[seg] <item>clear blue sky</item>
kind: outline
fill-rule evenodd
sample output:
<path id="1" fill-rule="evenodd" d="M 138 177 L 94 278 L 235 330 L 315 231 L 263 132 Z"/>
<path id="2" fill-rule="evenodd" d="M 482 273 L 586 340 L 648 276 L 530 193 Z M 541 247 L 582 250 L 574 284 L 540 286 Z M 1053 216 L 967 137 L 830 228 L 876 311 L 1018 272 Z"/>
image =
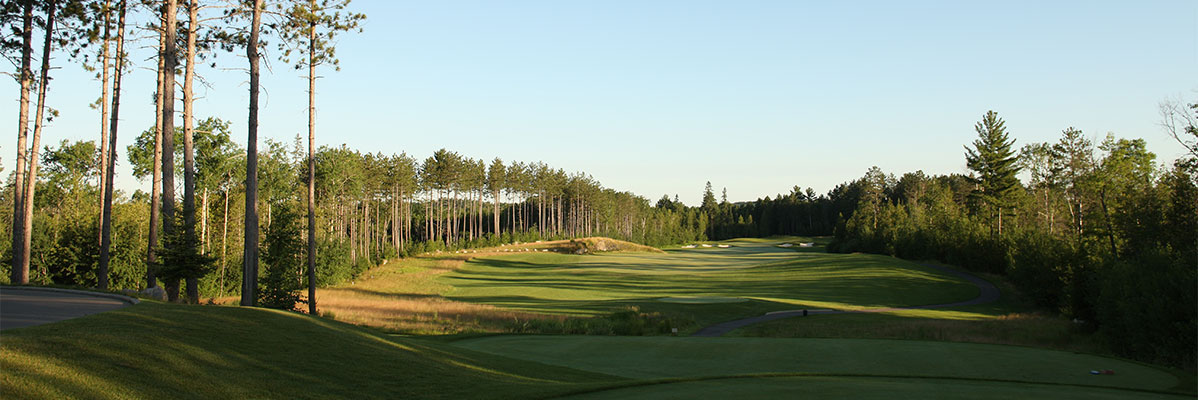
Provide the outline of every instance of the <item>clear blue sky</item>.
<path id="1" fill-rule="evenodd" d="M 325 69 L 318 84 L 318 145 L 348 144 L 351 148 L 388 153 L 407 152 L 423 159 L 442 146 L 474 158 L 547 162 L 554 167 L 590 173 L 606 186 L 655 199 L 667 193 L 695 206 L 707 180 L 736 202 L 784 192 L 797 185 L 825 192 L 836 184 L 859 177 L 873 164 L 895 174 L 921 169 L 934 174 L 965 172 L 962 146 L 974 140 L 973 124 L 988 110 L 998 111 L 1018 145 L 1056 139 L 1063 128 L 1075 126 L 1097 141 L 1109 131 L 1119 136 L 1144 138 L 1164 162 L 1184 152 L 1158 127 L 1157 103 L 1167 98 L 1198 99 L 1198 1 L 961 2 L 957 1 L 850 2 L 751 1 L 402 1 L 356 0 L 351 7 L 369 15 L 364 32 L 340 37 L 341 72 Z M 99 84 L 77 65 L 59 56 L 48 103 L 63 113 L 44 133 L 44 144 L 66 139 L 98 139 L 99 114 L 86 106 L 98 96 Z M 276 60 L 264 82 L 261 137 L 288 141 L 306 130 L 306 85 L 300 73 Z M 199 117 L 214 115 L 234 122 L 235 137 L 244 144 L 247 94 L 243 58 L 226 53 L 217 58 L 218 68 L 200 69 L 210 84 L 196 106 Z M 135 53 L 139 68 L 126 78 L 120 153 L 136 133 L 153 124 L 151 96 L 154 77 L 148 51 Z M 8 79 L 0 87 L 11 105 L 0 117 L 0 127 L 15 128 L 17 85 Z M 5 173 L 12 171 L 15 139 L 0 141 Z M 149 186 L 131 178 L 125 159 L 118 185 L 126 190 Z"/>

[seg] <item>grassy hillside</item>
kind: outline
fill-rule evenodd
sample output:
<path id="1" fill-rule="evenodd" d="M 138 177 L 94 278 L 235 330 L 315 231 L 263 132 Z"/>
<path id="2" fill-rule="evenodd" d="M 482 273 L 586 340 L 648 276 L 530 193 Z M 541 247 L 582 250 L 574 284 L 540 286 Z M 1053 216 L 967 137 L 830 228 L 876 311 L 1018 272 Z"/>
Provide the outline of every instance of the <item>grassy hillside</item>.
<path id="1" fill-rule="evenodd" d="M 548 396 L 619 378 L 448 347 L 441 343 L 382 335 L 367 329 L 305 315 L 260 309 L 209 306 L 184 306 L 145 301 L 141 304 L 114 311 L 42 326 L 4 331 L 0 348 L 0 391 L 7 398 L 286 398 L 523 398 Z"/>

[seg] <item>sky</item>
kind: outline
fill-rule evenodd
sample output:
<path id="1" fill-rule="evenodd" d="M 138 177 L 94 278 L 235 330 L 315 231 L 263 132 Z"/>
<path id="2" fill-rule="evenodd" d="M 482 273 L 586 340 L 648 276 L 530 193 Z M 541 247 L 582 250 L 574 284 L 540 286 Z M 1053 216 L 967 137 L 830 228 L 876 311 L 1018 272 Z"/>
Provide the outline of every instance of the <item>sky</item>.
<path id="1" fill-rule="evenodd" d="M 1170 162 L 1185 151 L 1160 128 L 1159 103 L 1169 99 L 1198 103 L 1198 1 L 1018 1 L 996 2 L 926 1 L 831 2 L 775 1 L 403 1 L 355 0 L 349 8 L 367 15 L 362 32 L 344 33 L 336 40 L 340 71 L 323 67 L 317 85 L 317 144 L 390 154 L 405 152 L 421 160 L 442 147 L 476 159 L 539 161 L 567 171 L 589 173 L 605 186 L 655 199 L 667 194 L 697 206 L 707 181 L 733 201 L 746 201 L 810 186 L 820 193 L 863 175 L 871 165 L 896 175 L 917 170 L 930 174 L 966 173 L 963 148 L 978 136 L 972 127 L 988 109 L 1002 116 L 1016 145 L 1057 140 L 1064 128 L 1076 127 L 1097 143 L 1108 134 L 1145 140 L 1161 162 Z M 42 144 L 99 139 L 100 113 L 87 106 L 99 97 L 100 83 L 76 61 L 58 53 L 46 103 L 61 114 L 44 129 Z M 269 68 L 264 70 L 259 138 L 290 142 L 307 131 L 305 74 L 278 60 L 277 39 L 267 37 Z M 117 187 L 128 192 L 150 186 L 131 177 L 124 149 L 139 132 L 153 125 L 153 40 L 140 31 L 132 57 L 137 66 L 124 78 Z M 198 118 L 214 116 L 231 121 L 235 140 L 245 145 L 248 100 L 246 62 L 239 54 L 221 53 L 199 71 L 206 83 L 195 106 Z M 0 83 L 9 111 L 0 113 L 0 126 L 16 130 L 18 85 L 7 78 Z M 0 162 L 6 174 L 13 170 L 15 139 L 0 142 Z"/>

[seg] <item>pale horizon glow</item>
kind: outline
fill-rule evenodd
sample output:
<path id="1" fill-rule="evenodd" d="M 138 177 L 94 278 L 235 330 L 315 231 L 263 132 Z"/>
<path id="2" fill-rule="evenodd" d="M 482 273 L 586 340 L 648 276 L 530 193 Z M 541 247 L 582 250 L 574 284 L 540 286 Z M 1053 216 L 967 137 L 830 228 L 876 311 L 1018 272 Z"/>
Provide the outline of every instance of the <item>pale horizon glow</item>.
<path id="1" fill-rule="evenodd" d="M 837 184 L 861 177 L 871 165 L 896 175 L 921 169 L 928 174 L 966 173 L 962 148 L 976 137 L 972 127 L 988 109 L 999 112 L 1018 148 L 1031 142 L 1057 141 L 1063 128 L 1076 127 L 1097 143 L 1109 132 L 1123 138 L 1144 138 L 1160 162 L 1171 162 L 1185 151 L 1159 127 L 1158 104 L 1165 99 L 1198 100 L 1198 1 L 1099 2 L 1004 2 L 1000 4 L 943 1 L 823 3 L 782 1 L 426 2 L 355 0 L 350 7 L 369 16 L 362 33 L 341 34 L 337 49 L 342 71 L 322 68 L 317 86 L 317 146 L 347 145 L 362 152 L 406 153 L 422 160 L 441 147 L 475 159 L 544 162 L 555 168 L 588 173 L 607 187 L 655 200 L 666 194 L 696 206 L 708 180 L 719 194 L 726 187 L 730 201 L 748 201 L 810 186 L 822 195 Z M 99 139 L 99 112 L 87 106 L 99 97 L 99 83 L 76 63 L 60 55 L 55 58 L 47 103 L 62 115 L 44 128 L 42 144 Z M 259 138 L 290 142 L 307 131 L 305 74 L 273 58 L 264 74 Z M 117 185 L 127 193 L 150 186 L 131 177 L 124 149 L 139 132 L 153 125 L 151 40 L 133 43 L 135 68 L 124 80 Z M 215 68 L 199 68 L 210 87 L 198 89 L 197 118 L 215 116 L 231 121 L 234 139 L 244 146 L 247 95 L 244 57 L 222 52 Z M 12 105 L 0 117 L 0 127 L 9 131 L 0 145 L 5 175 L 13 170 L 18 85 L 8 78 L 0 86 Z M 279 56 L 269 37 L 268 58 Z"/>

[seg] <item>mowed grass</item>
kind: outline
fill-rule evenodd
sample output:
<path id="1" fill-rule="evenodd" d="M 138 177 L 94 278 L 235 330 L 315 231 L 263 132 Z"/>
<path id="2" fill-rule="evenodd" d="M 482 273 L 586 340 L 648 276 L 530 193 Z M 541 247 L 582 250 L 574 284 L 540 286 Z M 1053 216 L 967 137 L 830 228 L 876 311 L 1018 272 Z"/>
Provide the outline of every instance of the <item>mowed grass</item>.
<path id="1" fill-rule="evenodd" d="M 853 377 L 823 376 L 780 376 L 772 377 L 751 376 L 743 377 L 672 381 L 579 394 L 559 398 L 573 400 L 604 399 L 635 400 L 639 399 L 666 400 L 674 399 L 683 400 L 708 398 L 715 399 L 838 399 L 842 398 L 887 400 L 898 399 L 989 399 L 998 400 L 1023 399 L 1129 400 L 1150 399 L 1184 399 L 1188 396 L 1086 387 L 965 380 L 893 378 L 857 376 Z"/>
<path id="2" fill-rule="evenodd" d="M 0 398 L 623 398 L 1066 398 L 1091 399 L 1194 398 L 1194 378 L 1186 374 L 1113 358 L 1028 347 L 932 341 L 846 338 L 887 337 L 1006 343 L 1000 336 L 1033 337 L 1046 326 L 1040 316 L 1024 317 L 1022 305 L 1005 294 L 1000 302 L 952 309 L 912 310 L 793 318 L 744 328 L 732 335 L 793 336 L 798 338 L 627 336 L 400 336 L 384 334 L 382 330 L 414 333 L 503 332 L 522 320 L 574 321 L 633 307 L 690 322 L 682 333 L 712 322 L 751 316 L 778 309 L 817 308 L 859 309 L 957 302 L 978 295 L 973 285 L 916 264 L 879 256 L 823 254 L 818 248 L 780 249 L 773 244 L 801 239 L 730 240 L 731 247 L 669 250 L 665 253 L 619 253 L 581 256 L 525 251 L 545 244 L 411 258 L 370 270 L 352 283 L 319 292 L 320 313 L 338 320 L 293 313 L 249 308 L 174 305 L 149 301 L 119 310 L 43 326 L 4 331 L 0 340 Z M 1090 375 L 1094 369 L 1114 369 L 1116 375 Z M 689 300 L 662 303 L 662 296 Z M 363 328 L 342 321 L 382 328 Z"/>
<path id="3" fill-rule="evenodd" d="M 469 260 L 460 268 L 438 276 L 435 281 L 453 288 L 443 293 L 446 298 L 458 301 L 495 306 L 510 310 L 546 314 L 593 316 L 633 307 L 645 312 L 657 312 L 675 318 L 683 334 L 717 322 L 782 310 L 805 309 L 855 310 L 948 303 L 971 299 L 980 293 L 974 285 L 922 265 L 889 257 L 859 254 L 833 254 L 776 247 L 779 243 L 800 241 L 795 238 L 745 239 L 721 242 L 733 246 L 728 248 L 671 249 L 663 253 L 628 253 L 581 255 L 539 253 L 477 257 Z M 688 302 L 662 298 L 693 298 L 742 298 L 748 302 Z M 957 315 L 953 318 L 968 318 L 972 315 Z"/>
<path id="4" fill-rule="evenodd" d="M 1078 393 L 1094 394 L 1106 398 L 1144 397 L 1157 399 L 1178 389 L 1179 380 L 1171 372 L 1136 363 L 1093 355 L 1010 346 L 901 340 L 626 337 L 536 336 L 503 336 L 455 341 L 455 346 L 569 368 L 637 379 L 642 385 L 579 398 L 648 398 L 667 395 L 680 398 L 687 394 L 712 399 L 706 390 L 729 394 L 725 398 L 748 396 L 765 398 L 784 393 L 805 393 L 821 396 L 881 397 L 894 387 L 918 398 L 932 397 L 957 392 L 949 397 L 1000 398 L 1027 390 L 1044 398 L 1081 398 Z M 1117 372 L 1113 375 L 1091 375 L 1090 370 L 1109 369 Z M 664 385 L 643 385 L 658 380 Z M 823 385 L 802 388 L 812 382 Z M 967 390 L 976 383 L 984 386 Z"/>
<path id="5" fill-rule="evenodd" d="M 466 261 L 477 257 L 518 254 L 537 254 L 545 256 L 555 253 L 570 252 L 581 246 L 592 248 L 611 248 L 618 252 L 662 252 L 655 248 L 603 238 L 583 238 L 575 241 L 565 240 L 505 245 L 488 248 L 435 253 L 390 261 L 367 271 L 351 282 L 317 290 L 318 312 L 341 321 L 374 327 L 397 333 L 425 335 L 508 332 L 531 321 L 540 321 L 559 326 L 568 316 L 528 312 L 498 307 L 492 305 L 458 301 L 444 297 L 454 287 L 436 278 L 462 267 Z"/>
<path id="6" fill-rule="evenodd" d="M 46 325 L 4 331 L 0 345 L 0 390 L 4 398 L 413 398 L 520 398 L 543 397 L 619 382 L 620 378 L 471 351 L 427 340 L 391 337 L 364 328 L 300 314 L 252 308 L 176 305 L 145 301 L 140 304 L 113 311 Z"/>

